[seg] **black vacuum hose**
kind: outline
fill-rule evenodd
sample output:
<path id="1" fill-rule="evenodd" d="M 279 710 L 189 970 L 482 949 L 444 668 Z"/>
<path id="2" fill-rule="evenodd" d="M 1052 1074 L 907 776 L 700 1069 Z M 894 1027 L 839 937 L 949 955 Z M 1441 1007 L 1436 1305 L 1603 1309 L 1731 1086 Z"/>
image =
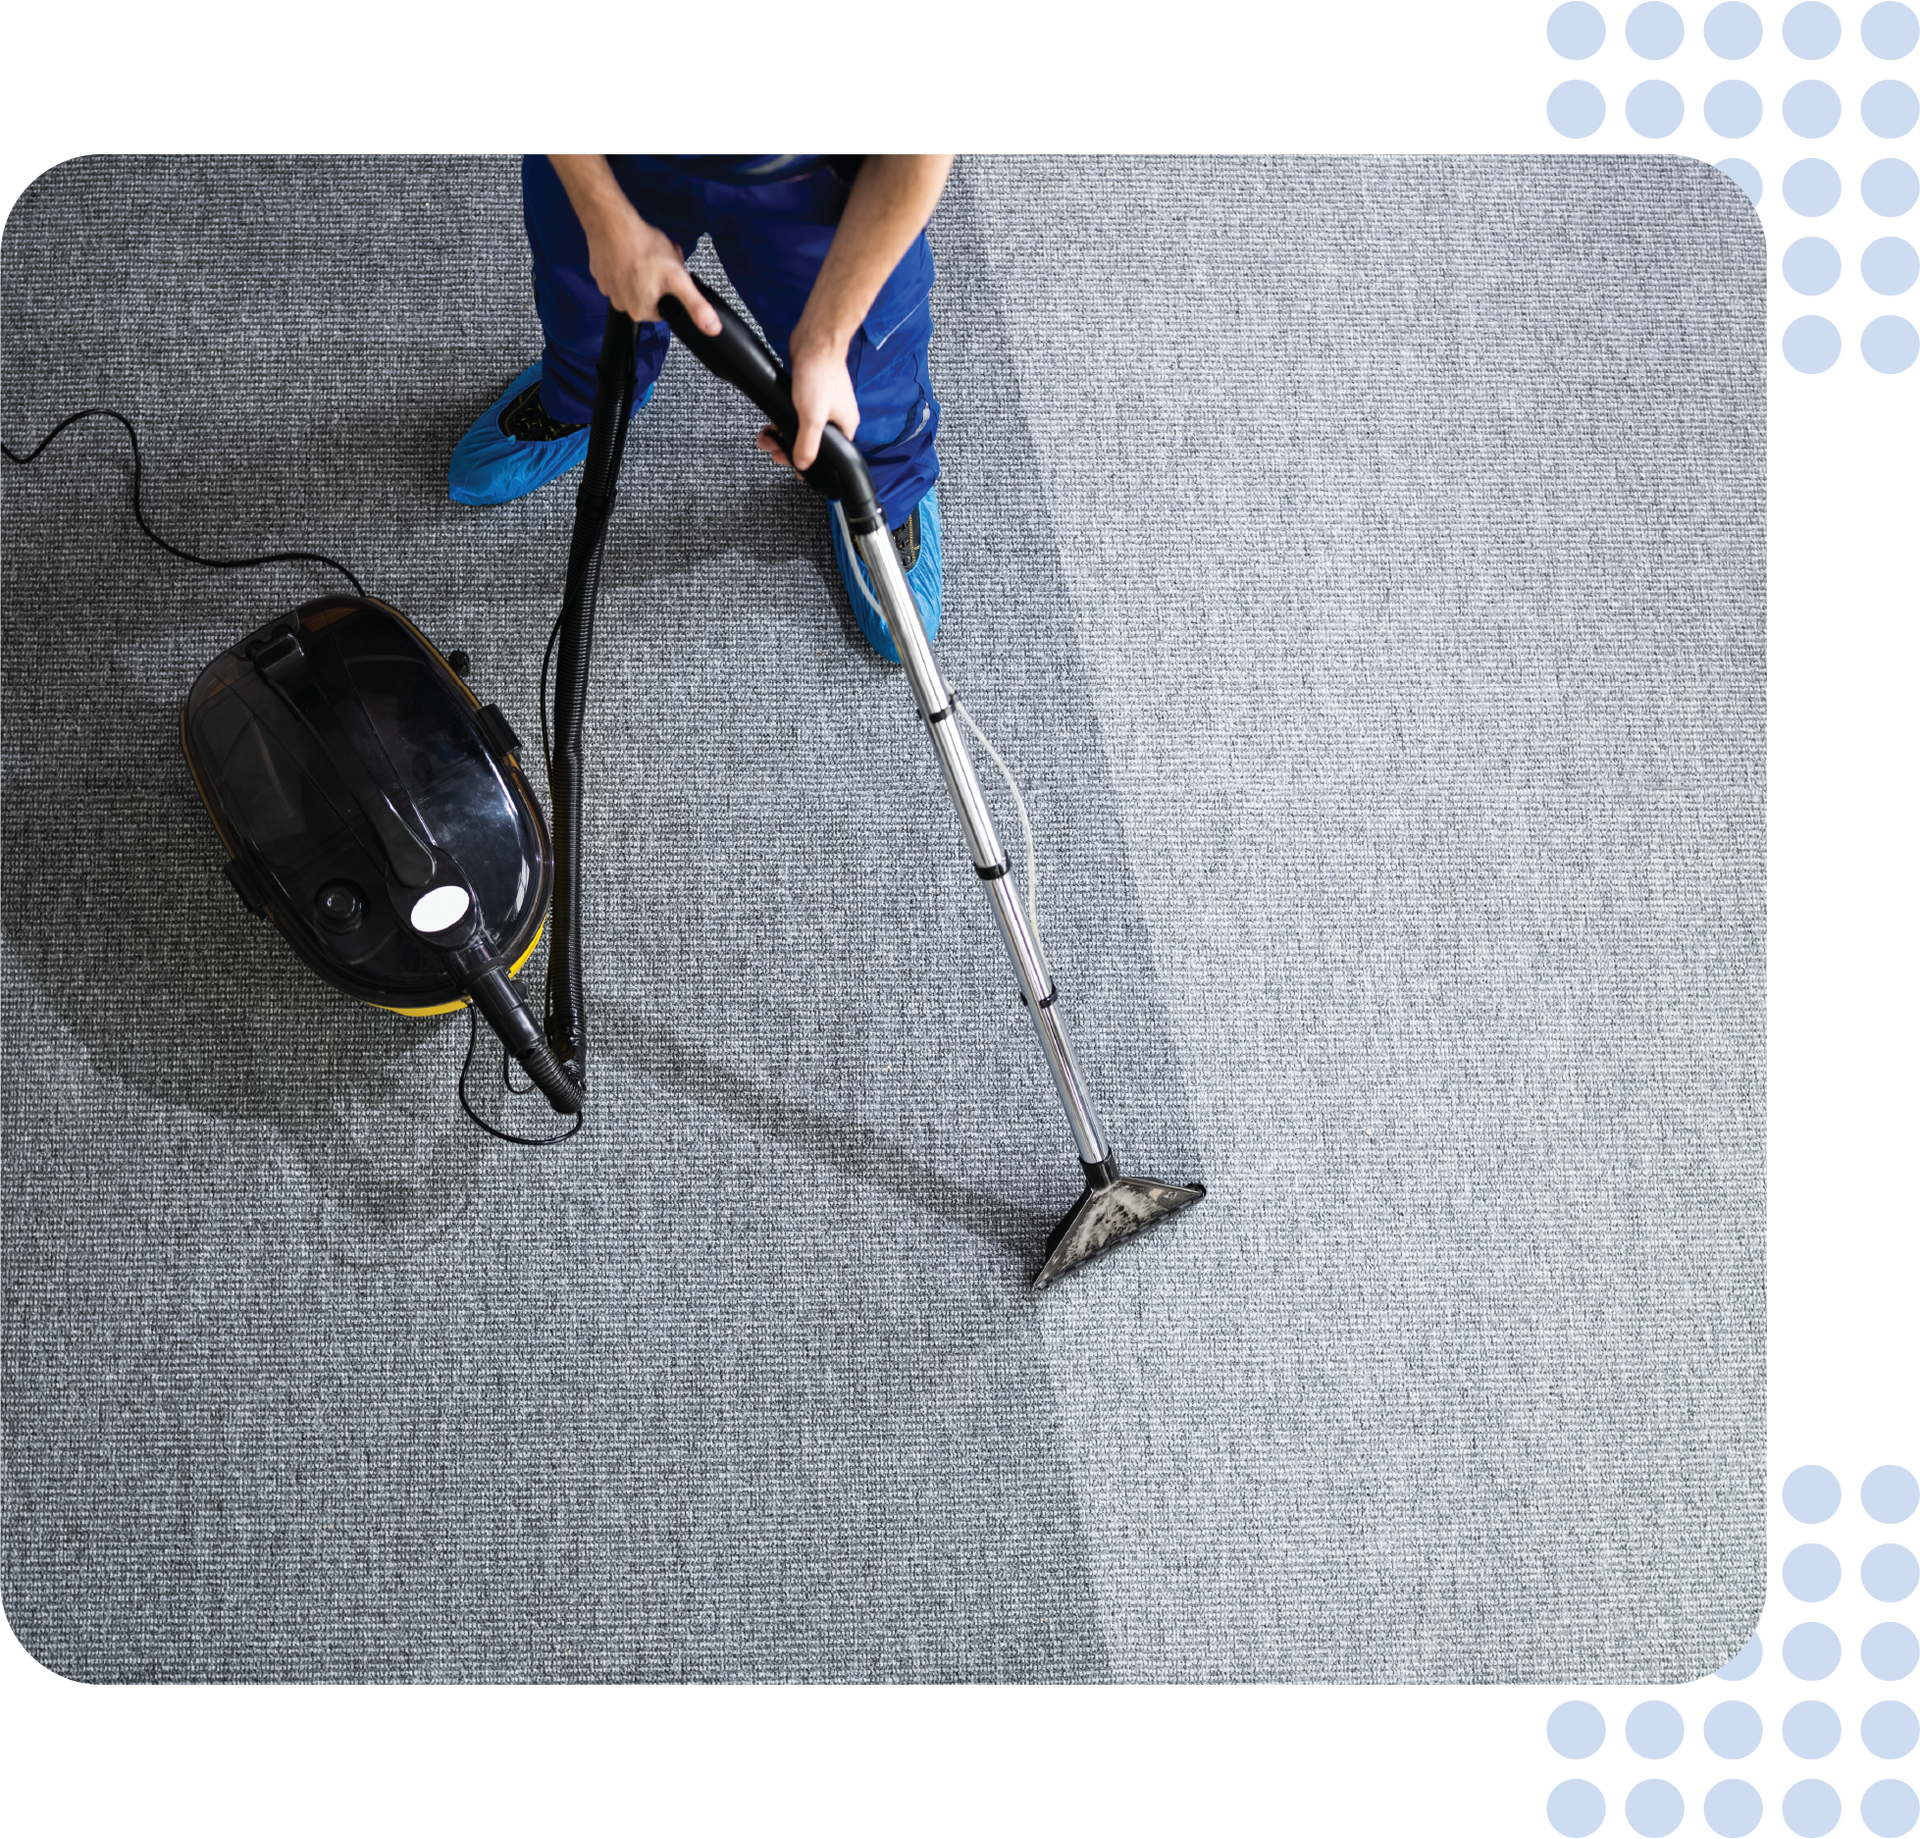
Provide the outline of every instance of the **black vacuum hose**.
<path id="1" fill-rule="evenodd" d="M 584 693 L 597 597 L 599 561 L 597 549 L 577 571 L 571 564 L 557 660 L 554 712 L 554 740 L 549 773 L 555 865 L 544 1028 L 548 1044 L 577 1080 L 584 1077 L 583 949 L 579 923 L 582 890 L 581 839 L 582 812 L 581 745 L 584 722 Z"/>
<path id="2" fill-rule="evenodd" d="M 584 1094 L 580 1084 L 571 1078 L 543 1038 L 501 959 L 490 957 L 478 971 L 466 973 L 466 992 L 492 1030 L 560 1114 L 577 1115 L 584 1109 Z"/>
<path id="3" fill-rule="evenodd" d="M 518 1063 L 548 1099 L 554 1111 L 566 1115 L 578 1115 L 584 1108 L 584 1094 L 569 1078 L 550 1048 L 543 1043 L 516 1057 Z"/>
<path id="4" fill-rule="evenodd" d="M 793 402 L 791 375 L 712 287 L 696 276 L 693 281 L 718 318 L 720 332 L 710 335 L 699 330 L 684 303 L 669 294 L 661 297 L 659 310 L 672 332 L 716 376 L 743 393 L 770 419 L 791 456 L 800 421 Z M 812 488 L 840 501 L 851 533 L 872 533 L 886 527 L 867 463 L 850 438 L 830 422 L 822 430 L 816 461 L 800 477 Z"/>
<path id="5" fill-rule="evenodd" d="M 557 643 L 552 746 L 548 766 L 556 870 L 552 901 L 544 1033 L 559 1071 L 577 1092 L 586 1086 L 581 857 L 583 786 L 582 734 L 603 541 L 612 510 L 635 396 L 637 321 L 610 307 L 597 368 L 596 400 L 576 508 Z M 711 336 L 697 331 L 683 304 L 667 296 L 661 303 L 662 315 L 704 365 L 753 399 L 792 443 L 798 424 L 789 375 L 710 287 L 698 284 L 720 319 L 721 333 Z M 840 429 L 824 429 L 820 457 L 803 477 L 815 487 L 841 499 L 851 531 L 863 533 L 885 527 L 865 461 Z M 545 1082 L 529 1063 L 527 1070 L 547 1090 Z"/>
<path id="6" fill-rule="evenodd" d="M 596 405 L 576 508 L 558 641 L 554 698 L 553 743 L 549 769 L 556 871 L 553 895 L 544 1034 L 558 1072 L 575 1091 L 585 1089 L 585 1030 L 581 915 L 582 742 L 587 684 L 604 536 L 613 506 L 634 397 L 636 321 L 610 309 L 598 367 Z M 539 1071 L 523 1062 L 543 1091 L 549 1090 Z"/>

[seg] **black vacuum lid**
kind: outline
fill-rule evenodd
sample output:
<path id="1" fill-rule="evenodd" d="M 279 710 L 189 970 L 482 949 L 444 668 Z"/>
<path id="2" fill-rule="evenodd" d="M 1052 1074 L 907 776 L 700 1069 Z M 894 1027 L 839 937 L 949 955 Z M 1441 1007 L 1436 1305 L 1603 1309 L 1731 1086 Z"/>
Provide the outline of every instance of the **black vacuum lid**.
<path id="1" fill-rule="evenodd" d="M 436 650 L 404 617 L 380 602 L 335 595 L 308 603 L 222 652 L 198 677 L 182 714 L 182 744 L 201 795 L 235 863 L 229 870 L 243 897 L 258 901 L 303 959 L 321 976 L 362 1001 L 405 1011 L 456 1005 L 460 986 L 437 952 L 402 922 L 395 905 L 410 898 L 392 875 L 393 839 L 413 836 L 457 865 L 483 928 L 515 967 L 536 941 L 551 889 L 554 862 L 546 823 L 512 751 L 517 744 L 495 710 L 484 710 Z M 278 652 L 298 655 L 300 695 L 290 695 L 256 660 Z"/>

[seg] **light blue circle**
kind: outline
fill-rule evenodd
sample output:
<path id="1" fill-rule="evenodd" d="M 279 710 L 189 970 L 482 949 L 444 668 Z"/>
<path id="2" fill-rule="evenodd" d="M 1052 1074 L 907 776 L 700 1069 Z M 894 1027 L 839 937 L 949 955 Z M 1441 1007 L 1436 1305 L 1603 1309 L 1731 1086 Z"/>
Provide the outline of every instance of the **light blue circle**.
<path id="1" fill-rule="evenodd" d="M 1906 292 L 1920 276 L 1920 254 L 1901 237 L 1878 238 L 1862 253 L 1861 264 L 1862 278 L 1873 292 L 1888 296 Z M 1875 1553 L 1901 1551 L 1905 1548 L 1888 1545 L 1877 1548 Z M 1918 1579 L 1913 1579 L 1899 1594 L 1900 1598 L 1910 1593 Z M 1908 1565 L 1913 1565 L 1912 1555 L 1908 1553 Z M 1895 1597 L 1884 1597 L 1880 1600 L 1900 1600 Z"/>
<path id="2" fill-rule="evenodd" d="M 1816 0 L 1804 0 L 1786 13 L 1782 26 L 1782 38 L 1794 55 L 1805 60 L 1817 60 L 1830 54 L 1838 45 L 1841 34 L 1840 20 L 1832 9 Z"/>
<path id="3" fill-rule="evenodd" d="M 1715 134 L 1728 138 L 1741 138 L 1751 133 L 1761 120 L 1764 107 L 1758 91 L 1745 81 L 1729 80 L 1717 84 L 1708 92 L 1704 105 L 1704 116 L 1709 127 Z"/>
<path id="4" fill-rule="evenodd" d="M 1635 1753 L 1648 1759 L 1662 1759 L 1673 1754 L 1684 1737 L 1684 1722 L 1680 1713 L 1670 1704 L 1663 1701 L 1645 1701 L 1634 1708 L 1627 1717 L 1624 1729 L 1627 1742 Z"/>
<path id="5" fill-rule="evenodd" d="M 1920 117 L 1920 98 L 1906 83 L 1893 79 L 1884 79 L 1872 85 L 1865 93 L 1861 102 L 1861 119 L 1868 130 L 1879 138 L 1899 138 L 1910 132 Z"/>
<path id="6" fill-rule="evenodd" d="M 1717 57 L 1728 60 L 1739 60 L 1751 55 L 1761 41 L 1763 29 L 1759 14 L 1742 0 L 1724 0 L 1707 14 L 1704 24 L 1704 36 L 1709 47 Z"/>
<path id="7" fill-rule="evenodd" d="M 1780 284 L 1801 299 L 1824 299 L 1847 278 L 1847 259 L 1832 236 L 1795 236 L 1780 251 Z M 1786 1558 L 1780 1562 L 1780 1585 L 1796 1603 L 1833 1603 L 1832 1590 L 1822 1597 L 1794 1597 L 1786 1579 Z M 1839 1563 L 1839 1555 L 1830 1544 L 1825 1551 L 1834 1551 L 1834 1563 Z M 1802 1548 L 1795 1544 L 1788 1557 Z M 1803 1546 L 1817 1541 L 1801 1540 Z"/>
<path id="8" fill-rule="evenodd" d="M 1847 354 L 1847 336 L 1826 313 L 1796 313 L 1780 330 L 1780 361 L 1796 376 L 1827 376 Z M 1780 1661 L 1794 1680 L 1830 1680 L 1833 1674 L 1796 1674 L 1788 1663 L 1786 1635 L 1780 1638 Z M 1826 1627 L 1827 1623 L 1794 1622 L 1793 1628 Z M 1801 1649 L 1795 1649 L 1795 1659 L 1801 1658 Z"/>
<path id="9" fill-rule="evenodd" d="M 1899 1759 L 1911 1753 L 1920 1739 L 1920 1720 L 1911 1708 L 1899 1701 L 1885 1700 L 1875 1704 L 1862 1716 L 1861 1737 L 1864 1746 L 1872 1755 L 1885 1760 Z"/>
<path id="10" fill-rule="evenodd" d="M 1783 120 L 1791 132 L 1802 138 L 1820 138 L 1830 133 L 1839 122 L 1841 115 L 1840 97 L 1831 86 L 1819 80 L 1808 79 L 1793 85 L 1783 99 L 1781 111 Z"/>
<path id="11" fill-rule="evenodd" d="M 1862 1797 L 1861 1816 L 1864 1826 L 1879 1839 L 1897 1839 L 1911 1831 L 1920 1815 L 1920 1799 L 1909 1785 L 1897 1779 L 1884 1779 L 1871 1785 Z"/>
<path id="12" fill-rule="evenodd" d="M 1605 1817 L 1605 1801 L 1601 1791 L 1592 1783 L 1579 1778 L 1560 1782 L 1550 1793 L 1547 1804 L 1547 1817 L 1556 1832 L 1572 1839 L 1581 1839 L 1597 1830 Z"/>
<path id="13" fill-rule="evenodd" d="M 1684 36 L 1683 20 L 1676 9 L 1662 0 L 1646 0 L 1629 14 L 1626 26 L 1627 41 L 1637 55 L 1650 60 L 1660 60 L 1669 57 L 1679 48 Z"/>
<path id="14" fill-rule="evenodd" d="M 1841 1657 L 1841 1643 L 1832 1629 L 1821 1623 L 1810 1622 L 1797 1625 L 1786 1635 L 1781 1648 L 1783 1662 L 1795 1677 L 1806 1681 L 1824 1679 L 1836 1669 Z M 1839 355 L 1839 333 L 1825 319 L 1798 319 L 1788 328 L 1784 342 L 1786 356 L 1795 369 L 1815 374 L 1829 368 Z M 1822 329 L 1801 334 L 1805 346 L 1796 353 L 1796 333 L 1808 327 Z"/>
<path id="15" fill-rule="evenodd" d="M 1606 110 L 1604 98 L 1595 86 L 1583 80 L 1571 80 L 1558 85 L 1548 97 L 1547 109 L 1550 125 L 1562 135 L 1571 138 L 1585 138 L 1597 131 L 1604 119 Z"/>
<path id="16" fill-rule="evenodd" d="M 1557 1754 L 1568 1759 L 1584 1759 L 1595 1753 L 1604 1741 L 1605 1721 L 1599 1710 L 1589 1702 L 1576 1700 L 1564 1702 L 1551 1713 L 1547 1722 L 1547 1737 L 1550 1745 Z"/>
<path id="17" fill-rule="evenodd" d="M 1920 1645 L 1912 1631 L 1901 1623 L 1885 1622 L 1872 1627 L 1861 1640 L 1861 1659 L 1868 1672 L 1884 1682 L 1906 1678 L 1920 1660 Z"/>
<path id="18" fill-rule="evenodd" d="M 1786 1791 L 1782 1804 L 1782 1816 L 1790 1831 L 1804 1839 L 1821 1839 L 1837 1826 L 1841 1813 L 1841 1798 L 1829 1783 L 1816 1779 L 1806 1779 L 1796 1783 Z"/>
<path id="19" fill-rule="evenodd" d="M 1661 80 L 1652 80 L 1636 85 L 1629 94 L 1625 105 L 1628 122 L 1635 132 L 1646 138 L 1663 138 L 1672 134 L 1680 125 L 1684 115 L 1684 103 L 1679 91 L 1671 84 Z"/>
<path id="20" fill-rule="evenodd" d="M 1794 1519 L 1809 1524 L 1824 1522 L 1837 1510 L 1841 1496 L 1840 1484 L 1830 1470 L 1818 1465 L 1805 1465 L 1795 1470 L 1787 1477 L 1782 1489 L 1783 1504 Z M 1794 209 L 1804 215 L 1822 215 L 1838 199 L 1838 175 L 1825 162 L 1809 160 L 1797 163 L 1787 177 L 1789 186 L 1794 182 L 1793 175 L 1805 168 L 1820 168 L 1820 174 L 1808 174 L 1809 183 L 1822 183 L 1830 177 L 1832 183 L 1832 195 L 1824 205 L 1808 211 L 1789 197 Z"/>
<path id="21" fill-rule="evenodd" d="M 1861 40 L 1871 55 L 1884 60 L 1898 59 L 1911 52 L 1920 36 L 1920 22 L 1911 8 L 1897 0 L 1880 0 L 1868 9 L 1861 22 Z"/>
<path id="22" fill-rule="evenodd" d="M 1903 1463 L 1875 1463 L 1860 1477 L 1859 1500 L 1861 1512 L 1878 1526 L 1903 1526 L 1920 1511 L 1920 1474 L 1915 1474 Z M 1920 173 L 1914 173 L 1913 162 L 1896 154 L 1883 154 L 1873 165 L 1891 165 L 1896 158 L 1920 183 Z M 1869 202 L 1865 209 L 1880 217 Z M 1867 203 L 1863 193 L 1859 203 Z"/>
<path id="23" fill-rule="evenodd" d="M 1553 11 L 1547 23 L 1547 33 L 1551 47 L 1560 55 L 1571 60 L 1584 60 L 1598 51 L 1605 39 L 1605 22 L 1597 8 L 1580 0 L 1570 0 Z"/>
<path id="24" fill-rule="evenodd" d="M 1804 1759 L 1820 1759 L 1832 1753 L 1842 1734 L 1842 1725 L 1837 1713 L 1825 1703 L 1817 1700 L 1797 1702 L 1782 1719 L 1781 1735 L 1788 1749 L 1797 1757 Z"/>
<path id="25" fill-rule="evenodd" d="M 1762 196 L 1763 182 L 1760 173 L 1753 165 L 1743 159 L 1731 158 L 1718 163 L 1717 169 L 1724 173 L 1742 188 L 1751 203 L 1757 206 Z"/>
<path id="26" fill-rule="evenodd" d="M 1751 1636 L 1737 1655 L 1716 1672 L 1715 1677 L 1723 1681 L 1733 1682 L 1743 1680 L 1751 1676 L 1760 1664 L 1764 1654 L 1764 1645 L 1760 1637 L 1756 1634 Z"/>
<path id="27" fill-rule="evenodd" d="M 1684 1800 L 1677 1788 L 1664 1780 L 1650 1779 L 1638 1783 L 1627 1795 L 1624 1809 L 1627 1820 L 1634 1832 L 1655 1839 L 1662 1839 L 1678 1827 L 1684 1814 Z"/>
<path id="28" fill-rule="evenodd" d="M 1826 1545 L 1811 1543 L 1794 1548 L 1782 1563 L 1782 1578 L 1788 1591 L 1799 1601 L 1816 1602 L 1829 1598 L 1840 1585 L 1842 1570 L 1838 1557 Z M 1827 292 L 1839 278 L 1841 264 L 1838 251 L 1822 238 L 1803 238 L 1792 245 L 1783 258 L 1783 272 L 1790 286 L 1803 295 Z"/>
<path id="29" fill-rule="evenodd" d="M 1739 1839 L 1752 1832 L 1759 1822 L 1762 1812 L 1762 1799 L 1752 1785 L 1741 1779 L 1722 1780 L 1707 1792 L 1703 1802 L 1703 1813 L 1711 1830 L 1725 1839 Z"/>
<path id="30" fill-rule="evenodd" d="M 1861 177 L 1862 200 L 1877 216 L 1890 217 L 1906 214 L 1920 196 L 1920 175 L 1904 160 L 1889 158 L 1873 162 Z M 1895 1523 L 1909 1517 L 1915 1508 L 1910 1490 L 1914 1479 L 1905 1469 L 1889 1468 L 1874 1471 L 1862 1488 L 1863 1503 L 1871 1516 L 1883 1523 Z M 1878 1476 L 1905 1477 L 1908 1492 L 1903 1496 L 1896 1481 L 1883 1484 L 1879 1492 L 1869 1497 Z M 1891 1510 L 1904 1498 L 1904 1512 Z M 1888 1511 L 1874 1512 L 1875 1504 L 1884 1505 Z"/>
<path id="31" fill-rule="evenodd" d="M 1782 274 L 1788 285 L 1801 295 L 1819 295 L 1831 289 L 1840 277 L 1842 259 L 1834 245 L 1821 237 L 1798 238 L 1782 256 Z M 1823 1545 L 1807 1545 L 1796 1548 L 1783 1563 L 1783 1579 L 1792 1595 L 1804 1601 L 1824 1600 L 1839 1585 L 1839 1560 Z"/>
<path id="32" fill-rule="evenodd" d="M 1750 1755 L 1758 1745 L 1763 1734 L 1762 1719 L 1750 1704 L 1738 1700 L 1719 1703 L 1707 1714 L 1702 1727 L 1705 1741 L 1714 1754 L 1727 1759 L 1740 1759 Z"/>
<path id="33" fill-rule="evenodd" d="M 1823 1601 L 1833 1594 L 1842 1580 L 1842 1565 L 1833 1550 L 1822 1543 L 1807 1543 L 1794 1548 L 1782 1563 L 1782 1579 L 1791 1594 L 1803 1602 Z M 1807 279 L 1796 284 L 1797 291 L 1812 293 L 1826 292 L 1837 280 L 1841 266 L 1838 251 L 1823 239 L 1806 237 L 1790 247 L 1782 265 L 1798 269 Z M 1798 263 L 1789 260 L 1796 250 L 1805 250 Z"/>
<path id="34" fill-rule="evenodd" d="M 1780 201 L 1796 216 L 1812 224 L 1835 214 L 1847 196 L 1847 182 L 1833 161 L 1823 154 L 1801 154 L 1780 169 Z M 1848 1489 L 1825 1463 L 1802 1463 L 1799 1469 L 1789 1470 L 1780 1483 L 1780 1506 L 1790 1520 L 1799 1520 L 1800 1526 L 1824 1526 L 1845 1504 Z M 1826 1474 L 1834 1474 L 1834 1505 L 1828 1508 L 1825 1484 L 1805 1484 L 1794 1499 L 1820 1500 L 1820 1518 L 1802 1520 L 1788 1504 L 1788 1483 L 1803 1469 L 1819 1469 Z M 1812 1507 L 1803 1507 L 1804 1513 L 1812 1513 Z"/>
<path id="35" fill-rule="evenodd" d="M 1886 375 L 1900 374 L 1910 368 L 1920 354 L 1920 336 L 1909 321 L 1899 316 L 1883 316 L 1872 321 L 1863 331 L 1861 341 L 1862 356 L 1872 369 Z"/>
<path id="36" fill-rule="evenodd" d="M 1920 1563 L 1906 1546 L 1888 1543 L 1875 1547 L 1861 1563 L 1861 1581 L 1870 1596 L 1881 1602 L 1897 1602 L 1909 1597 L 1920 1583 Z M 1903 252 L 1903 277 L 1897 286 L 1878 287 L 1870 277 L 1868 283 L 1881 293 L 1899 292 L 1911 285 L 1920 267 L 1920 260 L 1910 246 L 1895 239 L 1884 239 Z M 1870 256 L 1883 245 L 1875 243 L 1866 254 Z M 1867 266 L 1867 258 L 1863 256 L 1863 273 Z"/>

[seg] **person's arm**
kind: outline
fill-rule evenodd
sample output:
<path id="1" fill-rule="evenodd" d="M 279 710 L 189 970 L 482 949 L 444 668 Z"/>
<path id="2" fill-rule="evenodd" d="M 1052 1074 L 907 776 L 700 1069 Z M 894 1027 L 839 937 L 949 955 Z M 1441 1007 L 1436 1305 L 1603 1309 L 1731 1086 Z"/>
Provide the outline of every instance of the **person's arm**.
<path id="1" fill-rule="evenodd" d="M 605 155 L 549 155 L 549 159 L 587 236 L 590 273 L 613 307 L 642 322 L 660 319 L 659 300 L 669 294 L 681 301 L 702 331 L 717 335 L 720 320 L 694 284 L 679 246 L 641 218 L 621 189 Z"/>
<path id="2" fill-rule="evenodd" d="M 817 459 L 821 431 L 830 420 L 850 437 L 858 430 L 859 414 L 846 362 L 851 340 L 889 276 L 931 218 L 946 183 L 953 155 L 867 155 L 857 174 L 835 236 L 789 344 L 794 400 L 800 423 L 791 458 L 769 424 L 758 436 L 758 446 L 781 463 L 807 468 Z"/>
<path id="3" fill-rule="evenodd" d="M 814 464 L 823 428 L 830 419 L 852 438 L 860 418 L 845 360 L 852 338 L 888 277 L 933 215 L 952 164 L 952 155 L 869 155 L 860 166 L 826 258 L 788 346 L 799 424 L 795 447 L 801 471 Z M 549 155 L 549 159 L 587 235 L 590 273 L 612 306 L 639 320 L 659 319 L 659 300 L 668 293 L 683 302 L 700 330 L 717 335 L 720 322 L 685 268 L 682 250 L 635 212 L 603 155 Z M 793 463 L 770 424 L 758 436 L 758 446 L 782 464 Z"/>

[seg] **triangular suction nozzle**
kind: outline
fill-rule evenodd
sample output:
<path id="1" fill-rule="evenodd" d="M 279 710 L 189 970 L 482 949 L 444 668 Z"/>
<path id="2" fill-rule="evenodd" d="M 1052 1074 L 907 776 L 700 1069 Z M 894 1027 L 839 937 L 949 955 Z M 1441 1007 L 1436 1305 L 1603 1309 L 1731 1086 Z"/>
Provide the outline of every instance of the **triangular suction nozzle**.
<path id="1" fill-rule="evenodd" d="M 1202 1200 L 1207 1193 L 1204 1184 L 1178 1185 L 1136 1176 L 1119 1176 L 1110 1157 L 1106 1164 L 1087 1167 L 1087 1187 L 1049 1239 L 1045 1261 L 1032 1283 L 1035 1290 L 1045 1289 L 1070 1271 Z"/>

